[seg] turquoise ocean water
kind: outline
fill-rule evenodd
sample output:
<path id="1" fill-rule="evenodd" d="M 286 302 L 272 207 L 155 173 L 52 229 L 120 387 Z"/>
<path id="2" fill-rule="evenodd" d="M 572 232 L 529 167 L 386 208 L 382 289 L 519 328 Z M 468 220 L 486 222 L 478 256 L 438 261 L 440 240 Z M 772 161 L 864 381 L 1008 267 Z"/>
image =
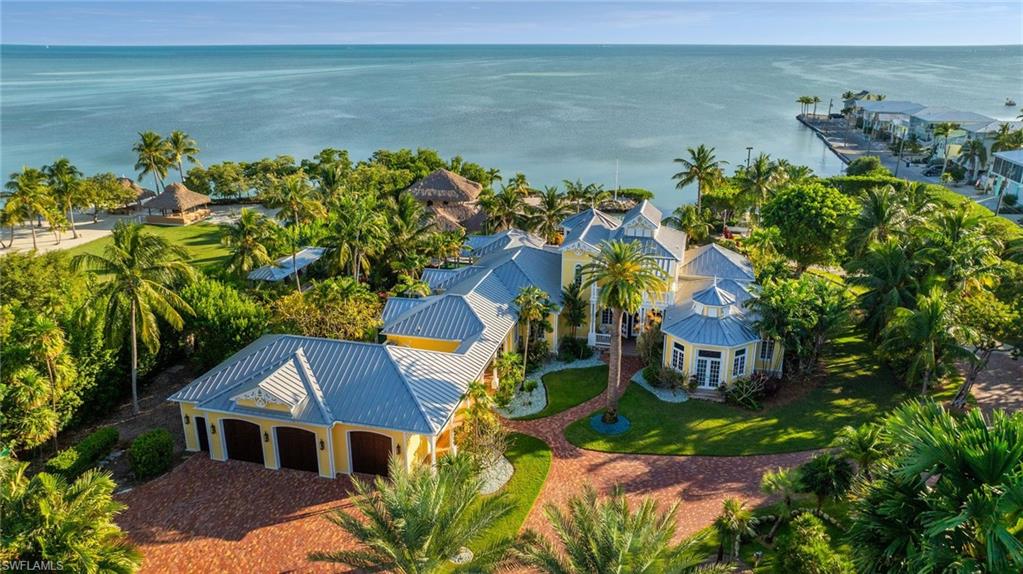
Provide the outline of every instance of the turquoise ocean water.
<path id="1" fill-rule="evenodd" d="M 797 95 L 820 95 L 822 112 L 847 89 L 869 89 L 886 93 L 889 98 L 976 111 L 1004 120 L 1018 113 L 1002 105 L 1007 96 L 1023 103 L 1023 46 L 971 48 L 640 46 L 375 46 L 104 48 L 2 46 L 0 52 L 0 169 L 4 174 L 66 155 L 86 172 L 104 170 L 131 175 L 133 159 L 130 149 L 138 131 L 184 129 L 199 141 L 202 161 L 249 160 L 279 154 L 306 157 L 325 147 L 347 148 L 357 160 L 380 148 L 429 147 L 511 173 L 522 170 L 537 186 L 578 178 L 613 185 L 618 159 L 621 185 L 653 189 L 659 205 L 668 209 L 695 193 L 674 191 L 670 176 L 675 170 L 671 160 L 690 146 L 706 143 L 734 165 L 745 161 L 747 145 L 831 175 L 843 167 L 814 136 L 795 121 Z"/>

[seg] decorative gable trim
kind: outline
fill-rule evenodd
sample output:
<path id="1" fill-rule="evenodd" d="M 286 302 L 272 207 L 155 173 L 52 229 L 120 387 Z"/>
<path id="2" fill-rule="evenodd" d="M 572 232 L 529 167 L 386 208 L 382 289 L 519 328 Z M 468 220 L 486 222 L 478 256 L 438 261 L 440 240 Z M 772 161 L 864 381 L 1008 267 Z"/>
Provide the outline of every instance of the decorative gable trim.
<path id="1" fill-rule="evenodd" d="M 269 405 L 274 404 L 285 406 L 290 410 L 296 406 L 291 404 L 287 401 L 260 387 L 256 387 L 238 395 L 231 397 L 231 400 L 236 403 L 240 401 L 249 400 L 253 401 L 258 408 L 265 408 Z"/>

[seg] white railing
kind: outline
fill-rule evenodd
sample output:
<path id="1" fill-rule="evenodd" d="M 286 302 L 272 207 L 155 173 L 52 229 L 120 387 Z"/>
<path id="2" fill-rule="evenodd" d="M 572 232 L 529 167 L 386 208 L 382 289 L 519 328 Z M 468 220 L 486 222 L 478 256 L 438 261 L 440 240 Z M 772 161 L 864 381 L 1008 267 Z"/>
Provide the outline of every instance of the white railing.
<path id="1" fill-rule="evenodd" d="M 594 347 L 610 347 L 611 341 L 611 334 L 607 333 L 595 333 L 595 340 Z"/>

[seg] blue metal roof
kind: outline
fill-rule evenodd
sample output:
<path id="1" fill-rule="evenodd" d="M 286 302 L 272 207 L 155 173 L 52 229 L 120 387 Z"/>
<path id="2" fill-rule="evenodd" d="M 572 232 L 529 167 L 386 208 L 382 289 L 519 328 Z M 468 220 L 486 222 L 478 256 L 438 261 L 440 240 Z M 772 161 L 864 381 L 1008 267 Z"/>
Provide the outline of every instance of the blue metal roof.
<path id="1" fill-rule="evenodd" d="M 484 324 L 463 296 L 456 294 L 446 294 L 436 297 L 421 305 L 417 305 L 385 325 L 381 332 L 385 334 L 402 335 L 435 339 L 460 341 L 478 334 L 483 330 Z"/>
<path id="2" fill-rule="evenodd" d="M 726 347 L 740 346 L 760 339 L 746 317 L 740 313 L 715 317 L 707 316 L 697 313 L 691 306 L 665 321 L 673 321 L 662 328 L 663 332 L 690 343 Z"/>
<path id="3" fill-rule="evenodd" d="M 698 292 L 693 295 L 693 300 L 702 304 L 710 306 L 722 307 L 736 303 L 736 296 L 720 288 L 716 283 Z"/>
<path id="4" fill-rule="evenodd" d="M 386 323 L 409 311 L 409 310 L 430 300 L 430 298 L 417 298 L 391 297 L 386 300 L 382 313 L 382 321 Z"/>
<path id="5" fill-rule="evenodd" d="M 686 256 L 686 260 L 678 272 L 682 275 L 708 277 L 715 277 L 743 282 L 753 282 L 755 278 L 752 265 L 746 257 L 713 243 L 697 249 Z"/>
<path id="6" fill-rule="evenodd" d="M 320 259 L 327 250 L 317 247 L 306 247 L 295 254 L 294 261 L 291 255 L 287 255 L 278 259 L 274 264 L 265 266 L 252 270 L 248 275 L 248 280 L 258 280 L 276 282 L 291 276 L 296 270 L 300 271 Z"/>

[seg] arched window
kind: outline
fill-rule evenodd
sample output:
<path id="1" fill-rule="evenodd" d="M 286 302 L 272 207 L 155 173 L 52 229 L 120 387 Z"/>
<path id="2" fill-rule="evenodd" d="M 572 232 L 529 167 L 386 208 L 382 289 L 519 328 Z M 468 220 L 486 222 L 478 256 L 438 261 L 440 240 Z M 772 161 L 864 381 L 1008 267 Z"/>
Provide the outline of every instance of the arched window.
<path id="1" fill-rule="evenodd" d="M 574 272 L 574 281 L 577 286 L 581 286 L 583 279 L 583 266 L 580 264 L 576 264 Z"/>

